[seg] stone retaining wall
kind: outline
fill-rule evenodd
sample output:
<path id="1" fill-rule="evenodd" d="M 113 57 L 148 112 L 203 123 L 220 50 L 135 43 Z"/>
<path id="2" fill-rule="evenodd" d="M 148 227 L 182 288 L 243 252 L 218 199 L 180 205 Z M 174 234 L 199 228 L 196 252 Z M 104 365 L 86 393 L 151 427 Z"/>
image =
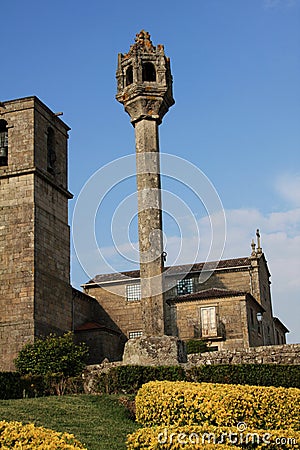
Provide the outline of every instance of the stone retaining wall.
<path id="1" fill-rule="evenodd" d="M 188 369 L 194 366 L 204 365 L 229 364 L 285 364 L 296 365 L 300 364 L 300 344 L 286 344 L 284 345 L 254 347 L 246 349 L 238 349 L 231 351 L 220 351 L 188 355 L 188 363 L 181 363 L 180 365 L 185 368 Z M 84 377 L 85 381 L 84 385 L 86 393 L 97 393 L 97 378 L 100 373 L 107 372 L 112 368 L 123 365 L 122 361 L 114 362 L 110 362 L 106 359 L 101 364 L 91 365 L 87 367 L 84 373 Z"/>
<path id="2" fill-rule="evenodd" d="M 197 354 L 188 355 L 188 365 L 193 366 L 215 364 L 270 364 L 268 363 L 277 364 L 291 364 L 293 365 L 300 364 L 300 344 L 288 344 L 284 345 L 266 346 L 257 347 L 253 347 L 246 349 L 238 349 L 230 351 L 219 351 Z"/>

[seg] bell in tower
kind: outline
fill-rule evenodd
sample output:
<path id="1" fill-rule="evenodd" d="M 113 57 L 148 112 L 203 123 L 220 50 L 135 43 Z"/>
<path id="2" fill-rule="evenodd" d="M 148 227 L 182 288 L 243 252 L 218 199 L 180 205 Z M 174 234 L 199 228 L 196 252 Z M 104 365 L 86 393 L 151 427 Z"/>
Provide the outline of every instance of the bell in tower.
<path id="1" fill-rule="evenodd" d="M 6 121 L 2 120 L 0 120 L 0 166 L 6 166 L 8 162 L 8 132 L 7 125 Z"/>

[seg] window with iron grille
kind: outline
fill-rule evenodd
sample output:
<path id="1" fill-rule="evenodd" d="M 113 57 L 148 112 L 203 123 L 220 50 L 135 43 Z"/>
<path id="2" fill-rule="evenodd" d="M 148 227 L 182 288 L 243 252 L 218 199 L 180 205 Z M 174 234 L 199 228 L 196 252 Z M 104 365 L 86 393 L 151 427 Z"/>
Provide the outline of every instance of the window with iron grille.
<path id="1" fill-rule="evenodd" d="M 126 297 L 127 301 L 137 301 L 141 300 L 141 288 L 140 284 L 130 284 L 126 286 Z"/>
<path id="2" fill-rule="evenodd" d="M 129 332 L 129 339 L 133 339 L 139 337 L 143 336 L 142 335 L 142 331 L 131 331 L 133 332 Z"/>
<path id="3" fill-rule="evenodd" d="M 185 279 L 177 281 L 177 295 L 183 295 L 193 293 L 193 280 L 192 278 L 189 278 Z"/>

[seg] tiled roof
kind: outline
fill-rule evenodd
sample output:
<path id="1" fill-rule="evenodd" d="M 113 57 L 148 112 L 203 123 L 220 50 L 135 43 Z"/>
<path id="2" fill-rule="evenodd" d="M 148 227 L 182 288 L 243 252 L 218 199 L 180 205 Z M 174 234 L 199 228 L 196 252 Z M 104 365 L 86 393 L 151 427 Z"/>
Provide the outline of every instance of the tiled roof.
<path id="1" fill-rule="evenodd" d="M 140 271 L 138 270 L 133 270 L 135 271 L 118 272 L 106 274 L 101 274 L 97 275 L 86 284 L 93 283 L 97 283 L 113 281 L 120 281 L 124 280 L 124 281 L 128 280 L 128 278 L 136 279 L 140 277 Z"/>
<path id="2" fill-rule="evenodd" d="M 182 273 L 195 273 L 199 272 L 203 269 L 205 264 L 205 270 L 213 269 L 224 270 L 235 268 L 248 267 L 250 264 L 250 259 L 247 257 L 243 257 L 241 258 L 237 258 L 222 260 L 218 262 L 196 263 L 192 265 L 187 264 L 167 267 L 163 270 L 166 272 L 166 275 L 174 275 Z M 140 277 L 140 270 L 134 270 L 132 271 L 118 272 L 106 274 L 101 274 L 97 275 L 92 279 L 85 284 L 100 284 L 104 282 L 117 281 L 128 281 L 128 278 L 136 279 Z"/>
<path id="3" fill-rule="evenodd" d="M 85 323 L 79 326 L 75 329 L 75 332 L 89 331 L 96 330 L 101 330 L 109 333 L 111 334 L 118 335 L 122 334 L 120 332 L 94 321 L 88 321 L 90 322 L 85 322 Z"/>
<path id="4" fill-rule="evenodd" d="M 178 302 L 196 300 L 203 300 L 213 298 L 227 297 L 240 296 L 245 296 L 247 293 L 243 291 L 230 290 L 217 288 L 210 288 L 212 289 L 208 289 L 189 294 L 181 295 L 177 296 L 170 301 L 174 302 Z"/>
<path id="5" fill-rule="evenodd" d="M 103 329 L 104 327 L 105 326 L 101 325 L 97 322 L 87 322 L 77 327 L 75 331 L 83 331 L 99 329 Z"/>
<path id="6" fill-rule="evenodd" d="M 273 320 L 275 324 L 275 325 L 281 327 L 287 334 L 290 331 L 281 321 L 279 318 L 275 317 L 274 316 Z"/>

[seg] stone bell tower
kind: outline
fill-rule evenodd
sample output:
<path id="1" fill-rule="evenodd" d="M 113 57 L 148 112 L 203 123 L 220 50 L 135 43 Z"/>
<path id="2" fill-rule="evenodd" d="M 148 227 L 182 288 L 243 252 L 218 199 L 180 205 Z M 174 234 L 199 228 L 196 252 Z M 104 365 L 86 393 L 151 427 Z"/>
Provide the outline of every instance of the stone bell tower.
<path id="1" fill-rule="evenodd" d="M 164 304 L 162 274 L 164 263 L 162 229 L 161 192 L 158 127 L 161 123 L 163 117 L 174 103 L 172 92 L 172 78 L 169 59 L 165 55 L 163 45 L 153 46 L 148 32 L 143 30 L 136 35 L 135 43 L 130 47 L 128 54 L 118 54 L 118 67 L 116 76 L 118 85 L 116 99 L 123 104 L 126 111 L 129 115 L 135 130 L 138 204 L 138 224 L 142 309 L 144 328 L 144 334 L 151 336 L 164 336 Z"/>
<path id="2" fill-rule="evenodd" d="M 68 218 L 68 200 L 73 197 L 68 190 L 67 169 L 67 144 L 69 127 L 35 96 L 0 103 L 0 370 L 14 370 L 13 360 L 26 342 L 32 342 L 36 336 L 46 335 L 52 332 L 61 333 L 72 328 L 72 294 L 70 284 L 70 248 Z"/>

